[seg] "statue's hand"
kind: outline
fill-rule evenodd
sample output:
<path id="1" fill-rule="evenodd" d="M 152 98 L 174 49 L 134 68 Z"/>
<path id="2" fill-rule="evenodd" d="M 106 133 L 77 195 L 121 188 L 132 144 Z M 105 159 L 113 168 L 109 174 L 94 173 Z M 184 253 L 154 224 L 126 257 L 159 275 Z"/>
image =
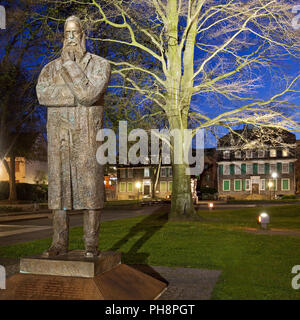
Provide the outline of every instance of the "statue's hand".
<path id="1" fill-rule="evenodd" d="M 64 51 L 61 56 L 62 62 L 63 64 L 67 62 L 68 61 L 75 61 L 75 55 L 73 51 Z"/>

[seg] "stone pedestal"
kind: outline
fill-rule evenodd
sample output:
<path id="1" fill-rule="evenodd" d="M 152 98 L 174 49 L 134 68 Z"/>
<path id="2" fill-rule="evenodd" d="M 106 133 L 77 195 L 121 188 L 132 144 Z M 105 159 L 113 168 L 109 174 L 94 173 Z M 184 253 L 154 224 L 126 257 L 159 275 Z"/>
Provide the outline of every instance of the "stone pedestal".
<path id="1" fill-rule="evenodd" d="M 20 260 L 20 273 L 14 275 L 7 279 L 6 286 L 7 290 L 0 290 L 0 299 L 5 300 L 111 300 L 152 300 L 158 298 L 167 287 L 166 283 L 160 281 L 133 268 L 121 263 L 121 254 L 113 252 L 102 252 L 100 256 L 96 258 L 85 258 L 82 251 L 76 250 L 67 254 L 56 257 L 46 258 L 39 256 L 31 258 L 25 258 Z"/>

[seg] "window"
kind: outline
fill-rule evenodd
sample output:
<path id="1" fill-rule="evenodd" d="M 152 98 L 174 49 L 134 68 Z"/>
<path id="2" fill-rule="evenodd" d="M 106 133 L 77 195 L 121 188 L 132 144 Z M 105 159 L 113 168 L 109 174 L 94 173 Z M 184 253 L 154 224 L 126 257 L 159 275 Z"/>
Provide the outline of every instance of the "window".
<path id="1" fill-rule="evenodd" d="M 133 192 L 133 183 L 132 182 L 128 182 L 127 185 L 127 192 Z"/>
<path id="2" fill-rule="evenodd" d="M 168 184 L 168 191 L 172 192 L 172 181 L 169 181 Z"/>
<path id="3" fill-rule="evenodd" d="M 20 163 L 21 162 L 17 161 L 15 163 L 15 171 L 16 173 L 20 171 L 20 165 L 19 167 Z"/>
<path id="4" fill-rule="evenodd" d="M 290 190 L 290 179 L 282 179 L 281 182 L 281 190 L 288 191 L 286 190 Z"/>
<path id="5" fill-rule="evenodd" d="M 126 192 L 126 182 L 120 182 L 120 192 Z"/>
<path id="6" fill-rule="evenodd" d="M 268 186 L 269 190 L 277 190 L 277 180 L 275 179 L 269 179 Z"/>
<path id="7" fill-rule="evenodd" d="M 265 156 L 265 151 L 263 150 L 258 150 L 258 158 L 264 158 Z"/>
<path id="8" fill-rule="evenodd" d="M 265 179 L 261 179 L 260 182 L 260 190 L 265 190 Z"/>
<path id="9" fill-rule="evenodd" d="M 160 176 L 162 177 L 166 177 L 166 168 L 161 168 L 161 172 Z"/>
<path id="10" fill-rule="evenodd" d="M 126 178 L 126 171 L 125 170 L 127 169 L 120 169 L 120 178 Z"/>
<path id="11" fill-rule="evenodd" d="M 129 170 L 127 171 L 128 173 L 128 178 L 133 178 L 133 169 L 131 168 L 126 170 Z"/>
<path id="12" fill-rule="evenodd" d="M 224 165 L 224 175 L 229 175 L 230 170 L 230 166 L 228 165 Z"/>
<path id="13" fill-rule="evenodd" d="M 270 166 L 270 173 L 277 171 L 276 170 L 276 164 L 275 163 L 271 163 Z"/>
<path id="14" fill-rule="evenodd" d="M 258 166 L 258 174 L 264 174 L 265 172 L 265 164 L 263 163 L 259 163 Z"/>
<path id="15" fill-rule="evenodd" d="M 170 167 L 169 170 L 169 177 L 172 177 L 172 167 Z"/>
<path id="16" fill-rule="evenodd" d="M 166 192 L 167 190 L 167 182 L 165 181 L 161 181 L 160 184 L 160 192 Z"/>
<path id="17" fill-rule="evenodd" d="M 283 149 L 282 152 L 282 156 L 284 157 L 288 157 L 289 153 L 289 150 L 287 149 Z"/>
<path id="18" fill-rule="evenodd" d="M 241 173 L 241 166 L 238 164 L 236 164 L 235 167 L 235 173 L 236 175 L 240 175 Z"/>
<path id="19" fill-rule="evenodd" d="M 270 157 L 276 157 L 276 149 L 270 149 Z"/>
<path id="20" fill-rule="evenodd" d="M 240 159 L 241 157 L 241 151 L 239 150 L 240 151 L 235 151 L 235 158 L 236 158 Z"/>
<path id="21" fill-rule="evenodd" d="M 148 168 L 144 168 L 144 177 L 150 177 L 150 169 Z"/>
<path id="22" fill-rule="evenodd" d="M 246 150 L 246 158 L 252 158 L 252 151 L 250 150 Z"/>
<path id="23" fill-rule="evenodd" d="M 241 184 L 242 184 L 240 179 L 236 179 L 235 181 L 234 179 L 234 190 L 237 191 L 241 191 Z"/>
<path id="24" fill-rule="evenodd" d="M 223 191 L 230 191 L 230 180 L 223 180 Z"/>
<path id="25" fill-rule="evenodd" d="M 251 186 L 250 183 L 250 179 L 246 179 L 245 186 L 245 190 L 250 190 Z"/>
<path id="26" fill-rule="evenodd" d="M 289 173 L 289 163 L 282 163 L 282 173 Z"/>
<path id="27" fill-rule="evenodd" d="M 223 151 L 223 159 L 230 159 L 230 151 Z"/>
<path id="28" fill-rule="evenodd" d="M 246 173 L 248 174 L 252 174 L 253 170 L 253 166 L 250 162 L 250 164 L 246 164 Z"/>

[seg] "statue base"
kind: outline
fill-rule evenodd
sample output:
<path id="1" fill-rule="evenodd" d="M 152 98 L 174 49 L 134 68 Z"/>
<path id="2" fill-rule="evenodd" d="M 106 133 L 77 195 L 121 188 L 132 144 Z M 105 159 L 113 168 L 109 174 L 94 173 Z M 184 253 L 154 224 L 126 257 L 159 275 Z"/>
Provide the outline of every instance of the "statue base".
<path id="1" fill-rule="evenodd" d="M 113 252 L 102 252 L 98 257 L 92 258 L 84 258 L 83 251 L 75 250 L 67 254 L 49 258 L 38 257 L 21 259 L 20 264 L 20 273 L 14 275 L 7 279 L 6 286 L 6 290 L 0 290 L 0 299 L 3 300 L 150 300 L 157 299 L 167 287 L 166 283 L 160 281 L 133 268 L 121 263 L 121 254 Z"/>

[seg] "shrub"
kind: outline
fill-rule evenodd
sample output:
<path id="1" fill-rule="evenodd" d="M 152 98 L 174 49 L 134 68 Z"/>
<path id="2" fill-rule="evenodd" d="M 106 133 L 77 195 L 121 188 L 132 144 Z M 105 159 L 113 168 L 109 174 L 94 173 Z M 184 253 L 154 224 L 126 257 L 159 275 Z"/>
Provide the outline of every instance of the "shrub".
<path id="1" fill-rule="evenodd" d="M 296 195 L 290 194 L 292 195 L 283 195 L 281 199 L 296 199 Z"/>
<path id="2" fill-rule="evenodd" d="M 17 200 L 28 201 L 47 201 L 48 187 L 47 185 L 35 184 L 22 183 L 18 183 L 16 184 L 17 196 Z M 0 200 L 4 200 L 8 199 L 9 195 L 9 184 L 7 181 L 4 181 L 0 182 Z"/>

